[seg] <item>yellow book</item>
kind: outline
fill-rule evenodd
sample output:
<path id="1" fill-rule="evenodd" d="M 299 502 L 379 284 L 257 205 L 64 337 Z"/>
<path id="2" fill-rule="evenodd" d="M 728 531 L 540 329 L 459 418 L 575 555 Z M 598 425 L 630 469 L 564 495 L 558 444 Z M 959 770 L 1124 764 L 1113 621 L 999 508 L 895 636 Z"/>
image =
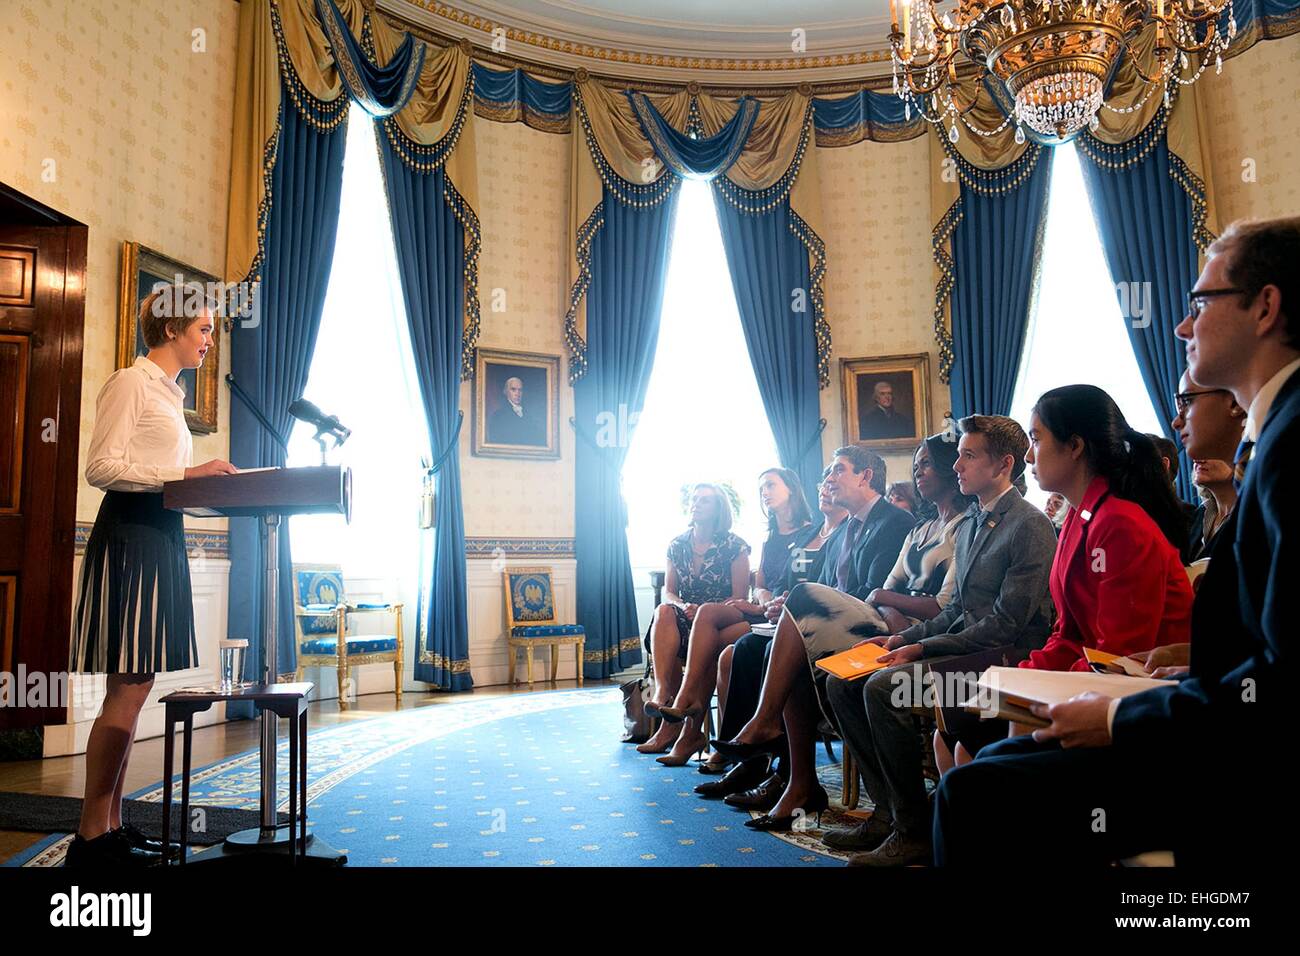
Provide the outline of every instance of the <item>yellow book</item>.
<path id="1" fill-rule="evenodd" d="M 816 666 L 836 677 L 847 680 L 855 680 L 885 668 L 890 665 L 879 663 L 878 658 L 889 652 L 882 646 L 874 644 L 867 644 L 830 656 L 815 661 Z"/>

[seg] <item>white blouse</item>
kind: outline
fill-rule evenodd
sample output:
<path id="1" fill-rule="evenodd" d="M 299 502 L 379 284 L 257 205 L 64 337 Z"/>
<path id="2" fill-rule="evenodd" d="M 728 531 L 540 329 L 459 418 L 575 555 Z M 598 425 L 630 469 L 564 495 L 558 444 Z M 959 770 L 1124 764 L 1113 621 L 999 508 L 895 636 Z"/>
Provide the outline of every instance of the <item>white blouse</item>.
<path id="1" fill-rule="evenodd" d="M 964 511 L 943 522 L 937 515 L 914 527 L 906 537 L 895 565 L 882 587 L 888 591 L 919 591 L 932 594 L 941 609 L 948 606 L 956 586 L 955 541 L 958 527 L 967 516 Z"/>
<path id="2" fill-rule="evenodd" d="M 87 483 L 100 489 L 133 492 L 159 492 L 166 481 L 183 479 L 186 469 L 192 462 L 193 446 L 183 409 L 184 390 L 157 365 L 142 355 L 131 366 L 114 372 L 99 392 L 86 472 Z"/>

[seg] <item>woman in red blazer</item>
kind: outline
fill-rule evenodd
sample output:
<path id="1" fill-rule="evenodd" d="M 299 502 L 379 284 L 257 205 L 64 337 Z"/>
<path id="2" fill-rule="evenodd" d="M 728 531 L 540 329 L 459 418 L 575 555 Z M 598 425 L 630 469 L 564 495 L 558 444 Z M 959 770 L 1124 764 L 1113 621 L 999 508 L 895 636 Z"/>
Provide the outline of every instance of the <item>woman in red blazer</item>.
<path id="1" fill-rule="evenodd" d="M 1063 494 L 1071 505 L 1061 531 L 1050 577 L 1050 588 L 1057 610 L 1057 620 L 1045 646 L 1031 654 L 1021 667 L 1055 670 L 1089 670 L 1084 647 L 1124 656 L 1162 645 L 1189 641 L 1193 594 L 1178 551 L 1187 534 L 1187 525 L 1153 440 L 1130 427 L 1108 393 L 1092 385 L 1072 385 L 1045 392 L 1031 413 L 1027 461 L 1042 489 Z"/>

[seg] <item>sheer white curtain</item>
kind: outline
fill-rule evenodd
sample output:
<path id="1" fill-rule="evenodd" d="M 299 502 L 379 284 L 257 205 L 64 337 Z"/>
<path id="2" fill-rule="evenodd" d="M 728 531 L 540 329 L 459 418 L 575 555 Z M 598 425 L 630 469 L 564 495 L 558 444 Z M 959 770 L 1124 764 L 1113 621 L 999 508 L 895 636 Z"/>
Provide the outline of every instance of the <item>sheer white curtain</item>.
<path id="1" fill-rule="evenodd" d="M 688 527 L 681 496 L 682 486 L 700 481 L 729 482 L 739 495 L 741 508 L 732 529 L 752 547 L 751 566 L 756 567 L 766 528 L 756 493 L 760 471 L 780 463 L 746 348 L 709 184 L 689 179 L 683 183 L 674 225 L 657 352 L 643 413 L 637 423 L 623 471 L 623 488 L 629 511 L 628 540 L 636 587 L 645 587 L 645 570 L 664 569 L 668 540 Z"/>
<path id="2" fill-rule="evenodd" d="M 330 453 L 330 463 L 349 465 L 353 472 L 353 514 L 349 526 L 336 516 L 295 516 L 291 520 L 294 562 L 342 564 L 346 579 L 364 579 L 393 597 L 414 595 L 418 556 L 418 514 L 422 456 L 428 455 L 426 422 L 416 397 L 414 370 L 372 121 L 355 103 L 350 113 L 338 235 L 322 322 L 304 397 L 340 419 L 354 433 L 341 448 Z M 289 465 L 299 466 L 320 463 L 312 427 L 298 422 L 289 441 Z"/>
<path id="3" fill-rule="evenodd" d="M 1055 148 L 1038 288 L 1012 404 L 1012 416 L 1028 430 L 1030 411 L 1041 393 L 1063 385 L 1086 383 L 1105 389 L 1117 403 L 1132 427 L 1144 432 L 1163 433 L 1141 377 L 1105 259 L 1073 142 Z M 1041 506 L 1047 497 L 1026 469 L 1029 500 Z"/>

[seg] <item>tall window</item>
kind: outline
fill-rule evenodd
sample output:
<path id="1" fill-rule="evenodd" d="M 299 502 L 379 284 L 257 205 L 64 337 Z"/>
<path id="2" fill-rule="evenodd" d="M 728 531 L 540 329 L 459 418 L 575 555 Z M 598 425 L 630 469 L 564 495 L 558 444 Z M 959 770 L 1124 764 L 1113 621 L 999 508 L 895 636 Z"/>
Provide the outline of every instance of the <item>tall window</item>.
<path id="1" fill-rule="evenodd" d="M 339 226 L 324 311 L 304 397 L 339 419 L 354 432 L 341 448 L 330 453 L 330 463 L 349 465 L 353 473 L 353 508 L 351 524 L 345 526 L 339 516 L 296 516 L 291 519 L 294 562 L 342 564 L 345 576 L 385 579 L 407 592 L 413 585 L 418 558 L 418 513 L 422 455 L 427 455 L 427 430 L 415 387 L 415 375 L 372 119 L 354 103 L 349 116 Z M 297 422 L 289 442 L 289 465 L 318 465 L 321 457 L 312 426 Z"/>
<path id="2" fill-rule="evenodd" d="M 636 426 L 623 472 L 623 487 L 629 510 L 628 541 L 637 586 L 644 585 L 643 569 L 663 569 L 668 541 L 688 526 L 680 489 L 697 481 L 729 482 L 742 504 L 732 530 L 752 546 L 751 566 L 756 568 L 766 526 L 757 497 L 758 474 L 764 469 L 780 464 L 743 335 L 709 184 L 689 179 L 682 183 L 674 225 L 657 351 L 644 410 Z"/>
<path id="3" fill-rule="evenodd" d="M 1047 390 L 1068 384 L 1089 383 L 1106 390 L 1120 407 L 1131 426 L 1142 432 L 1163 433 L 1140 373 L 1100 241 L 1073 142 L 1055 147 L 1036 305 L 1031 316 L 1010 415 L 1027 428 L 1031 410 L 1038 397 Z M 1029 499 L 1040 506 L 1047 498 L 1026 469 Z"/>

